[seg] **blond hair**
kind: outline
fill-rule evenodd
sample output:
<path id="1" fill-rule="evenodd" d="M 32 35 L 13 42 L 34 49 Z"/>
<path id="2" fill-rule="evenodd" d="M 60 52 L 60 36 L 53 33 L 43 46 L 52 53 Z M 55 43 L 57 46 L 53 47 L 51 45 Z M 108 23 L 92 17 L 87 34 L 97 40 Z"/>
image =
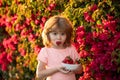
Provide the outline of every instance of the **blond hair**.
<path id="1" fill-rule="evenodd" d="M 57 30 L 55 29 L 60 29 L 62 31 L 66 33 L 67 37 L 66 38 L 66 42 L 65 40 L 64 46 L 66 47 L 71 45 L 71 41 L 72 35 L 73 30 L 71 22 L 65 17 L 57 15 L 56 16 L 50 17 L 46 22 L 42 33 L 42 37 L 44 46 L 49 47 L 50 47 L 50 39 L 48 34 L 51 32 Z"/>

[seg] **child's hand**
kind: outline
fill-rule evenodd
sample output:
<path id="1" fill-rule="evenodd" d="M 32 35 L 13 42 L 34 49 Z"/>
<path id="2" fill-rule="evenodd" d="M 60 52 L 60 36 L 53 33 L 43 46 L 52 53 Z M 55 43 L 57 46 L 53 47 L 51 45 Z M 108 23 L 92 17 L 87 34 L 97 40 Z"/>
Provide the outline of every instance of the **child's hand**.
<path id="1" fill-rule="evenodd" d="M 65 69 L 61 69 L 60 72 L 64 73 L 68 73 L 72 71 L 67 69 L 63 68 Z"/>
<path id="2" fill-rule="evenodd" d="M 81 72 L 82 74 L 83 68 L 82 66 L 81 63 L 77 69 L 72 71 L 72 72 L 80 74 Z"/>
<path id="3" fill-rule="evenodd" d="M 70 70 L 69 70 L 62 66 L 60 66 L 59 69 L 59 71 L 63 73 L 68 73 L 72 71 Z"/>

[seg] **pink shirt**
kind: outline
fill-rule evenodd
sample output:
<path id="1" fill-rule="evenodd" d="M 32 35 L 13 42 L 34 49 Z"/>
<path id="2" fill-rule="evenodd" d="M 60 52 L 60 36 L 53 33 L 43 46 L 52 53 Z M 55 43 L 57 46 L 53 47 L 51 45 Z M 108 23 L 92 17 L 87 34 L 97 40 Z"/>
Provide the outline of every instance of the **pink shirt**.
<path id="1" fill-rule="evenodd" d="M 76 58 L 80 58 L 78 56 L 78 54 L 76 50 L 73 46 L 69 47 L 68 47 L 64 49 L 60 49 L 50 48 L 45 48 L 47 47 L 42 48 L 39 54 L 38 55 L 37 60 L 40 61 L 41 61 L 47 64 L 47 69 L 50 68 L 51 68 L 61 65 L 62 62 L 66 56 L 70 56 L 74 61 Z M 48 77 L 47 76 L 47 80 L 76 80 L 75 75 L 74 73 L 70 73 L 66 74 L 59 72 L 56 73 Z"/>

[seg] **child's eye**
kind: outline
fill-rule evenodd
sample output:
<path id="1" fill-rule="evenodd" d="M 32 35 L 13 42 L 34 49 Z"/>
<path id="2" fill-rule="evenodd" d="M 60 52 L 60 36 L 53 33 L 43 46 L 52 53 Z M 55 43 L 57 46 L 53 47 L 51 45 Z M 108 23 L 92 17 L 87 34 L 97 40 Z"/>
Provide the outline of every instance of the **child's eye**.
<path id="1" fill-rule="evenodd" d="M 55 35 L 57 35 L 57 33 L 55 32 L 52 33 Z"/>
<path id="2" fill-rule="evenodd" d="M 65 35 L 65 33 L 61 33 L 61 35 Z"/>

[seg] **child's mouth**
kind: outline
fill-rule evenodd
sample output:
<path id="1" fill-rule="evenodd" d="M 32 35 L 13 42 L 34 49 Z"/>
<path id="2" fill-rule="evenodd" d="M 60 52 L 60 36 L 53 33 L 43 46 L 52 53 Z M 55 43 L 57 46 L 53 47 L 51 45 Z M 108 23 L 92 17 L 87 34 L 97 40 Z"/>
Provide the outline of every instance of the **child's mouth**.
<path id="1" fill-rule="evenodd" d="M 59 45 L 62 43 L 59 41 L 57 41 L 56 44 Z"/>

